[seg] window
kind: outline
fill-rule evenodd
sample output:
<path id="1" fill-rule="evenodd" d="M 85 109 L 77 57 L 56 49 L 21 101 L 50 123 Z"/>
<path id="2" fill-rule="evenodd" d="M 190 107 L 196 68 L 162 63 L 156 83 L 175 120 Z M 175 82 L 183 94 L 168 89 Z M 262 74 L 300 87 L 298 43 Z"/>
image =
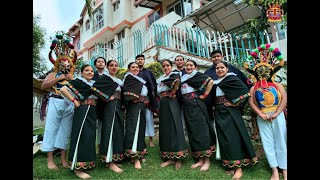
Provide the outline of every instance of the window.
<path id="1" fill-rule="evenodd" d="M 189 15 L 192 11 L 192 5 L 191 0 L 185 0 L 184 2 L 185 12 L 185 16 Z"/>
<path id="2" fill-rule="evenodd" d="M 86 30 L 86 31 L 90 29 L 90 23 L 89 19 L 88 19 L 85 24 Z"/>
<path id="3" fill-rule="evenodd" d="M 111 49 L 115 48 L 113 47 L 114 39 L 113 39 L 107 43 L 107 48 Z"/>
<path id="4" fill-rule="evenodd" d="M 76 44 L 77 50 L 80 50 L 80 40 L 78 40 Z"/>
<path id="5" fill-rule="evenodd" d="M 160 13 L 160 11 L 158 10 L 156 11 L 150 15 L 148 17 L 149 26 L 150 28 L 151 24 L 161 18 Z"/>
<path id="6" fill-rule="evenodd" d="M 118 41 L 123 40 L 121 39 L 125 38 L 125 29 L 122 30 L 122 31 L 118 33 Z"/>
<path id="7" fill-rule="evenodd" d="M 115 11 L 119 8 L 120 4 L 120 0 L 116 0 L 113 4 L 114 11 Z"/>
<path id="8" fill-rule="evenodd" d="M 180 0 L 176 2 L 175 3 L 168 7 L 168 13 L 172 12 L 173 11 L 180 16 L 183 17 L 191 13 L 192 11 L 192 5 L 191 0 L 184 0 L 183 4 L 185 5 L 183 6 L 181 5 L 181 1 Z M 185 11 L 185 13 L 182 12 Z"/>
<path id="9" fill-rule="evenodd" d="M 101 5 L 98 9 L 97 7 L 97 11 L 94 12 L 94 22 L 93 29 L 93 33 L 95 32 L 104 26 L 103 11 L 103 6 Z"/>

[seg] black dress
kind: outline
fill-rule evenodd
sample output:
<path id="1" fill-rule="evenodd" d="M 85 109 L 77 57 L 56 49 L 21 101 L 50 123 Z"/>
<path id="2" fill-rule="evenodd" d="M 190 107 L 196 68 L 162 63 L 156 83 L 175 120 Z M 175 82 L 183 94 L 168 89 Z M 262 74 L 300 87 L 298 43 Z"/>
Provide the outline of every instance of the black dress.
<path id="1" fill-rule="evenodd" d="M 72 164 L 73 160 L 75 160 L 75 164 L 74 169 L 81 170 L 89 170 L 95 168 L 96 152 L 96 122 L 97 118 L 96 109 L 97 98 L 94 94 L 94 92 L 91 88 L 92 84 L 84 82 L 87 81 L 82 78 L 78 78 L 70 81 L 66 86 L 75 94 L 76 99 L 80 102 L 80 107 L 75 108 L 74 112 L 71 135 L 69 152 L 68 156 L 69 164 Z"/>
<path id="2" fill-rule="evenodd" d="M 217 91 L 217 89 L 213 89 L 214 92 L 217 92 L 216 96 L 215 105 L 215 121 L 217 133 L 218 140 L 221 153 L 221 158 L 223 166 L 230 168 L 242 167 L 250 164 L 255 165 L 258 161 L 246 127 L 243 120 L 241 110 L 238 106 L 234 107 L 230 106 L 225 106 L 223 103 L 227 100 L 233 103 L 245 103 L 247 98 L 249 95 L 249 90 L 247 87 L 239 78 L 234 75 L 228 75 L 219 82 L 215 81 L 216 86 L 221 89 L 223 93 L 221 95 L 221 91 Z"/>
<path id="3" fill-rule="evenodd" d="M 142 159 L 148 152 L 146 148 L 145 137 L 146 123 L 145 114 L 145 106 L 144 101 L 147 99 L 145 98 L 147 94 L 144 96 L 141 95 L 145 81 L 141 78 L 137 76 L 132 75 L 130 72 L 125 75 L 123 89 L 124 103 L 126 107 L 125 134 L 125 156 L 131 158 L 137 158 Z"/>
<path id="4" fill-rule="evenodd" d="M 181 119 L 180 109 L 180 105 L 177 98 L 172 99 L 168 96 L 171 92 L 175 83 L 180 81 L 180 76 L 178 72 L 172 72 L 166 77 L 162 76 L 157 80 L 158 86 L 158 92 L 160 95 L 160 103 L 159 126 L 159 136 L 160 156 L 165 159 L 180 159 L 185 158 L 188 154 L 188 152 L 185 140 L 183 126 Z"/>
<path id="5" fill-rule="evenodd" d="M 103 162 L 118 162 L 124 159 L 124 113 L 122 109 L 121 92 L 121 87 L 123 84 L 121 80 L 117 78 L 111 76 L 106 72 L 96 80 L 93 86 L 96 93 L 101 100 L 98 104 L 98 108 L 102 109 L 100 119 L 102 122 L 101 134 L 100 149 L 100 160 Z M 111 102 L 109 100 L 111 96 L 115 97 Z"/>
<path id="6" fill-rule="evenodd" d="M 216 139 L 215 134 L 213 127 L 213 121 L 209 117 L 204 100 L 200 100 L 199 96 L 204 93 L 202 92 L 210 80 L 212 79 L 205 74 L 195 71 L 190 74 L 185 74 L 181 79 L 181 86 L 183 106 L 184 117 L 189 139 L 189 140 L 193 158 L 202 158 L 209 157 L 214 155 Z M 191 87 L 195 90 L 192 92 L 184 93 L 183 91 L 188 87 Z"/>

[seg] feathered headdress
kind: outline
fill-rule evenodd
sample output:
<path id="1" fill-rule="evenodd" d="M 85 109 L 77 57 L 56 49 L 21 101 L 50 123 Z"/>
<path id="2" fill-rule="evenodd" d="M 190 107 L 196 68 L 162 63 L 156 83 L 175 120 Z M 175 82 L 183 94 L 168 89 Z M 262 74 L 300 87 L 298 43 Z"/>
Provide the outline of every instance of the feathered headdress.
<path id="1" fill-rule="evenodd" d="M 244 67 L 251 75 L 252 73 L 251 79 L 252 79 L 254 83 L 259 82 L 262 87 L 266 87 L 268 86 L 268 82 L 274 82 L 275 77 L 277 72 L 278 71 L 283 67 L 284 63 L 283 57 L 280 52 L 278 48 L 276 48 L 270 47 L 270 44 L 262 44 L 257 48 L 253 50 L 247 58 L 247 62 L 244 63 Z"/>
<path id="2" fill-rule="evenodd" d="M 73 75 L 74 69 L 75 71 L 75 67 L 74 65 L 77 59 L 77 56 L 75 51 L 73 50 L 74 46 L 70 43 L 70 39 L 69 39 L 64 35 L 57 33 L 55 37 L 57 39 L 53 39 L 50 47 L 49 58 L 50 62 L 54 65 L 54 72 L 56 72 L 60 71 L 65 74 L 71 73 Z M 56 61 L 52 56 L 52 52 L 53 50 L 57 58 Z"/>

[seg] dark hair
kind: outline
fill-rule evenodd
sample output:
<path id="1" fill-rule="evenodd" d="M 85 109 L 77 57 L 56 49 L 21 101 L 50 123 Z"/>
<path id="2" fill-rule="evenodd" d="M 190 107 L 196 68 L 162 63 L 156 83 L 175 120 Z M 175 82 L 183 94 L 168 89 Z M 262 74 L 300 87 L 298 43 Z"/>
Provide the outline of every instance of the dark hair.
<path id="1" fill-rule="evenodd" d="M 182 58 L 184 62 L 184 57 L 181 55 L 177 55 L 175 58 L 175 62 L 177 57 L 182 57 Z"/>
<path id="2" fill-rule="evenodd" d="M 161 66 L 165 60 L 166 61 L 172 66 L 172 62 L 168 59 L 163 59 L 161 62 Z"/>
<path id="3" fill-rule="evenodd" d="M 220 61 L 222 62 L 218 62 L 216 65 L 220 63 L 224 64 L 227 69 L 228 67 L 228 63 L 225 61 Z"/>
<path id="4" fill-rule="evenodd" d="M 119 63 L 115 60 L 110 60 L 107 62 L 107 66 L 109 66 L 112 61 L 116 62 L 117 64 Z"/>
<path id="5" fill-rule="evenodd" d="M 143 57 L 145 60 L 145 56 L 142 54 L 140 54 L 136 56 L 135 59 L 140 58 L 138 57 Z"/>
<path id="6" fill-rule="evenodd" d="M 92 67 L 92 66 L 88 64 L 84 64 L 83 66 L 82 64 L 81 70 L 81 74 L 83 72 L 85 68 L 89 66 Z"/>
<path id="7" fill-rule="evenodd" d="M 104 60 L 105 64 L 107 63 L 105 58 L 103 57 L 97 57 L 94 61 L 94 65 L 96 65 L 97 60 L 100 58 Z"/>
<path id="8" fill-rule="evenodd" d="M 191 62 L 193 63 L 195 67 L 197 67 L 197 63 L 193 60 L 192 59 L 188 59 L 186 63 L 190 61 Z"/>
<path id="9" fill-rule="evenodd" d="M 128 65 L 128 69 L 130 69 L 131 65 L 136 62 L 130 62 Z"/>
<path id="10" fill-rule="evenodd" d="M 215 53 L 218 53 L 222 55 L 222 51 L 220 49 L 216 49 L 212 51 L 210 55 L 211 58 Z"/>

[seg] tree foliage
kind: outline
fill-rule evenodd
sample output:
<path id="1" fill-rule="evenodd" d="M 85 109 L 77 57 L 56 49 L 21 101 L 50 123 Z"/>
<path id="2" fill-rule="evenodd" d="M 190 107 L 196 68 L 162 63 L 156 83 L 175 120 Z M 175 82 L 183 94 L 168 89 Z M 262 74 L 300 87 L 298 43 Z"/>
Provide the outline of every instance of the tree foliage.
<path id="1" fill-rule="evenodd" d="M 79 75 L 81 74 L 81 68 L 83 64 L 84 66 L 84 58 L 82 57 L 78 59 L 77 60 L 74 65 L 75 65 L 75 69 L 76 67 L 74 75 L 80 74 Z"/>
<path id="2" fill-rule="evenodd" d="M 44 39 L 45 33 L 45 29 L 42 28 L 39 24 L 41 17 L 38 15 L 33 14 L 33 74 L 35 74 L 37 76 L 44 74 L 47 69 L 48 68 L 44 65 L 45 63 L 45 61 L 43 57 L 42 58 L 40 52 L 43 47 L 44 47 L 45 43 L 45 37 Z"/>
<path id="3" fill-rule="evenodd" d="M 118 68 L 118 73 L 117 71 L 116 77 L 123 80 L 124 76 L 128 71 L 128 69 L 126 68 Z"/>
<path id="4" fill-rule="evenodd" d="M 162 70 L 162 66 L 161 66 L 160 62 L 152 62 L 148 64 L 144 67 L 151 70 L 156 79 L 158 78 L 163 74 Z"/>
<path id="5" fill-rule="evenodd" d="M 270 24 L 266 15 L 266 11 L 269 9 L 269 5 L 276 2 L 281 3 L 282 6 L 281 6 L 284 11 L 284 14 L 282 18 L 281 27 L 282 29 L 286 28 L 287 24 L 287 0 L 242 0 L 242 3 L 247 4 L 254 6 L 258 6 L 261 10 L 260 18 L 250 19 L 247 20 L 244 26 L 234 30 L 233 31 L 232 33 L 242 34 L 246 34 L 250 36 L 250 37 L 254 36 L 257 38 L 258 44 L 262 43 L 260 34 L 259 33 L 270 27 Z"/>

